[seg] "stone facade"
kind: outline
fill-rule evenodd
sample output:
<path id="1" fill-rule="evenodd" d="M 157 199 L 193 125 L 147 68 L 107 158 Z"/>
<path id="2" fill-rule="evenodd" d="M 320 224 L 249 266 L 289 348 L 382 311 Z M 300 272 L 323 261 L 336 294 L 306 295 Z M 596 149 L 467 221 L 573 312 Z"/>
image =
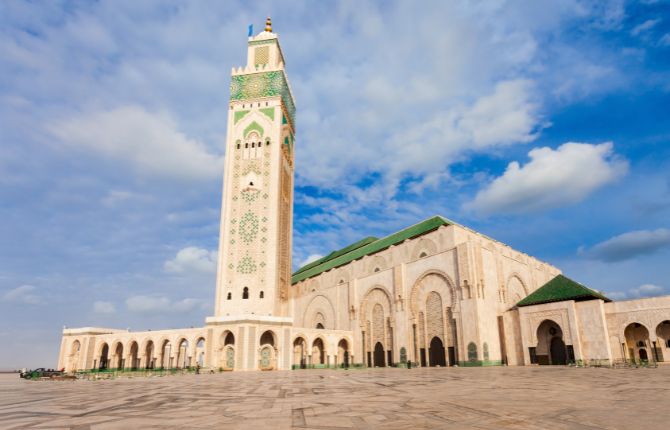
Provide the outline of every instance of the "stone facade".
<path id="1" fill-rule="evenodd" d="M 516 304 L 560 274 L 559 269 L 449 220 L 437 216 L 383 239 L 371 239 L 308 271 L 300 270 L 291 278 L 291 254 L 295 128 L 295 105 L 284 68 L 284 58 L 276 35 L 269 29 L 249 39 L 247 66 L 233 70 L 226 148 L 226 158 L 214 313 L 202 328 L 138 332 L 90 327 L 64 330 L 58 367 L 69 371 L 114 368 L 127 369 L 200 367 L 224 370 L 265 370 L 352 365 L 378 366 L 399 365 L 411 361 L 420 366 L 557 364 L 573 360 L 670 360 L 670 297 L 613 303 L 602 300 L 566 300 L 520 307 Z"/>

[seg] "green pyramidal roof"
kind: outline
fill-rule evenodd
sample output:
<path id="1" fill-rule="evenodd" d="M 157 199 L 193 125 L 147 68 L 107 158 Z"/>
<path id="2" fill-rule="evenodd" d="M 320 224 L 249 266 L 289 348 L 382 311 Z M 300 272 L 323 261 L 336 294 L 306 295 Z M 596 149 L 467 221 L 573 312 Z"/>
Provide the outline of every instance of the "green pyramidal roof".
<path id="1" fill-rule="evenodd" d="M 610 302 L 611 300 L 601 294 L 570 279 L 563 275 L 558 275 L 551 280 L 519 302 L 516 306 L 527 306 L 555 302 L 570 300 L 579 301 L 598 299 Z"/>
<path id="2" fill-rule="evenodd" d="M 440 216 L 435 216 L 419 223 L 380 239 L 369 237 L 364 239 L 326 256 L 301 268 L 292 275 L 292 284 L 296 283 L 309 278 L 336 267 L 344 265 L 352 261 L 380 251 L 409 239 L 425 234 L 438 228 L 443 225 L 453 225 L 454 223 Z"/>

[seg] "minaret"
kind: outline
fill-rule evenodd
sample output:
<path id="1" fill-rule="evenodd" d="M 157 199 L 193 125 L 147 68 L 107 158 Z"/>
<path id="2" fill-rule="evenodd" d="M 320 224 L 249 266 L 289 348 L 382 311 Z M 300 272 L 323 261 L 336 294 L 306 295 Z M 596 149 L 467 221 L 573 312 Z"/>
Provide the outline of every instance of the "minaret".
<path id="1" fill-rule="evenodd" d="M 248 53 L 246 67 L 232 70 L 228 121 L 217 275 L 215 318 L 286 316 L 288 311 L 288 290 L 291 274 L 291 251 L 293 200 L 295 105 L 284 67 L 284 59 L 277 36 L 272 30 L 271 21 L 268 17 L 264 31 L 248 39 Z"/>

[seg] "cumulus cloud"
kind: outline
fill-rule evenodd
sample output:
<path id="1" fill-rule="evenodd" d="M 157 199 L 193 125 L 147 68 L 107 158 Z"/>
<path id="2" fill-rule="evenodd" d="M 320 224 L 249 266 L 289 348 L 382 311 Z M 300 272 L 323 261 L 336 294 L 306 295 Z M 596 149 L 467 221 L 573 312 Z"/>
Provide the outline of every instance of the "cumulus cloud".
<path id="1" fill-rule="evenodd" d="M 173 259 L 169 260 L 164 263 L 164 268 L 167 272 L 179 274 L 193 272 L 208 273 L 212 273 L 216 271 L 217 255 L 217 251 L 213 250 L 211 251 L 196 247 L 187 247 L 180 250 Z"/>
<path id="2" fill-rule="evenodd" d="M 510 163 L 503 175 L 495 179 L 483 189 L 479 191 L 474 199 L 466 204 L 465 208 L 484 214 L 499 213 L 524 213 L 545 210 L 579 202 L 601 187 L 618 179 L 627 173 L 628 163 L 614 154 L 612 143 L 592 144 L 568 142 L 562 145 L 555 150 L 548 147 L 536 148 L 529 152 L 530 161 L 522 166 L 516 161 Z"/>
<path id="3" fill-rule="evenodd" d="M 205 309 L 208 305 L 200 299 L 191 298 L 187 298 L 177 301 L 173 301 L 164 296 L 158 296 L 136 295 L 126 299 L 126 306 L 129 311 L 141 314 L 152 314 L 171 313 L 175 312 L 180 313 L 187 313 L 199 308 Z"/>
<path id="4" fill-rule="evenodd" d="M 202 143 L 189 138 L 179 131 L 177 123 L 167 113 L 153 113 L 140 106 L 121 106 L 111 110 L 83 114 L 52 123 L 49 127 L 50 132 L 64 143 L 91 151 L 105 157 L 129 164 L 142 175 L 165 177 L 186 180 L 209 180 L 217 178 L 221 175 L 224 157 L 211 154 Z"/>
<path id="5" fill-rule="evenodd" d="M 632 288 L 626 291 L 620 291 L 608 293 L 605 293 L 606 296 L 612 299 L 616 300 L 635 299 L 649 297 L 654 297 L 666 294 L 667 292 L 665 288 L 654 284 L 644 284 L 637 287 Z"/>
<path id="6" fill-rule="evenodd" d="M 27 304 L 35 305 L 36 304 L 40 304 L 42 301 L 40 297 L 34 293 L 36 292 L 36 287 L 29 285 L 22 285 L 6 292 L 3 296 L 3 301 L 8 302 Z"/>
<path id="7" fill-rule="evenodd" d="M 95 301 L 93 305 L 93 309 L 95 313 L 102 314 L 114 314 L 116 311 L 115 305 L 113 303 L 106 301 Z"/>
<path id="8" fill-rule="evenodd" d="M 670 246 L 670 229 L 664 228 L 660 228 L 655 230 L 641 230 L 633 231 L 621 234 L 599 243 L 588 249 L 581 248 L 578 253 L 583 256 L 608 262 L 614 262 L 627 260 L 639 256 L 653 253 L 663 248 Z"/>

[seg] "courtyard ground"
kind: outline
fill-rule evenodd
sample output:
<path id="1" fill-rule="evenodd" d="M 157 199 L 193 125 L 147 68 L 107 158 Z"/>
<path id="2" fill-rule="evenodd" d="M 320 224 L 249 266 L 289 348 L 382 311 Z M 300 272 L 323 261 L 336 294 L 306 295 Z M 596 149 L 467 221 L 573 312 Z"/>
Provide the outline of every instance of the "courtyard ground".
<path id="1" fill-rule="evenodd" d="M 540 367 L 439 368 L 418 369 L 316 370 L 269 372 L 244 372 L 88 381 L 23 381 L 16 375 L 0 375 L 0 429 L 146 429 L 153 428 L 194 429 L 209 428 L 228 429 L 333 428 L 398 429 L 438 428 L 443 429 L 670 429 L 670 366 L 647 369 L 570 368 Z"/>

